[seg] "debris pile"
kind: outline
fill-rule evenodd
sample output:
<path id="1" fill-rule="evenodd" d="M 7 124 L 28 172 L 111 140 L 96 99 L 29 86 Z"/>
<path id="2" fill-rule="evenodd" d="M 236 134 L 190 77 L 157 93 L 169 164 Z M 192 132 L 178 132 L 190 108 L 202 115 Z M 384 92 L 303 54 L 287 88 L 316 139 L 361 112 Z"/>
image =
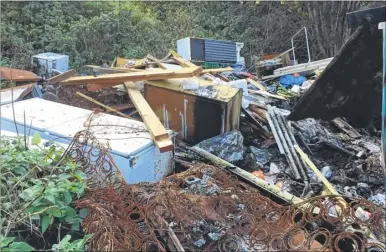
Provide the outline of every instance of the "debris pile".
<path id="1" fill-rule="evenodd" d="M 331 71 L 331 65 L 341 61 L 329 59 L 275 69 L 273 74 L 258 77 L 248 72 L 235 71 L 231 68 L 205 69 L 172 51 L 162 60 L 149 55 L 142 59 L 126 59 L 117 57 L 111 67 L 89 65 L 91 72 L 77 76 L 74 69 L 38 82 L 42 87 L 42 98 L 90 109 L 99 108 L 93 111 L 81 110 L 76 120 L 81 131 L 70 136 L 74 138 L 64 156 L 72 158 L 88 174 L 89 188 L 85 196 L 76 202 L 78 209 L 87 208 L 90 212 L 83 222 L 83 232 L 93 235 L 88 245 L 91 251 L 114 251 L 118 250 L 141 251 L 240 251 L 269 250 L 342 251 L 385 250 L 386 237 L 384 177 L 385 171 L 381 163 L 380 129 L 375 124 L 364 128 L 354 128 L 347 118 L 334 116 L 329 122 L 310 118 L 294 121 L 292 110 L 304 102 L 311 107 L 317 100 L 307 103 L 305 99 L 328 75 L 322 71 Z M 18 99 L 23 99 L 37 87 L 33 85 L 18 87 L 15 98 L 13 89 L 0 92 L 12 103 Z M 101 144 L 91 131 L 90 126 L 107 127 L 105 132 L 117 137 Z M 289 61 L 287 51 L 257 63 L 261 67 L 272 62 L 277 66 Z M 91 120 L 102 110 L 119 116 L 105 115 L 103 123 L 91 125 Z M 116 128 L 130 128 L 124 135 L 143 133 L 143 135 L 129 135 L 130 144 L 119 142 L 124 133 Z M 123 153 L 109 147 L 112 141 L 121 150 L 136 146 L 135 152 Z M 16 117 L 20 121 L 22 110 L 13 115 L 16 129 Z M 173 164 L 177 173 L 167 176 Z M 121 164 L 118 168 L 113 159 L 112 152 Z M 134 138 L 147 138 L 147 142 L 137 142 Z M 43 130 L 57 129 L 56 124 Z M 141 129 L 129 126 L 135 122 Z M 8 121 L 12 113 L 8 105 Z M 26 133 L 25 114 L 24 110 L 24 129 Z M 104 137 L 100 130 L 98 137 Z"/>
<path id="2" fill-rule="evenodd" d="M 199 163 L 190 165 L 188 170 L 168 177 L 158 183 L 142 183 L 131 185 L 124 183 L 108 187 L 91 189 L 84 198 L 75 203 L 80 208 L 88 208 L 90 213 L 83 222 L 84 232 L 94 234 L 90 241 L 89 249 L 112 251 L 121 250 L 144 251 L 240 251 L 263 250 L 329 250 L 344 251 L 351 247 L 356 251 L 367 249 L 385 249 L 382 243 L 373 242 L 369 235 L 353 227 L 359 225 L 375 232 L 378 240 L 384 242 L 385 226 L 382 209 L 365 200 L 346 198 L 352 200 L 350 204 L 343 204 L 340 198 L 332 196 L 311 198 L 301 204 L 290 206 L 283 206 L 260 194 L 258 190 L 240 181 L 234 176 L 214 166 Z"/>

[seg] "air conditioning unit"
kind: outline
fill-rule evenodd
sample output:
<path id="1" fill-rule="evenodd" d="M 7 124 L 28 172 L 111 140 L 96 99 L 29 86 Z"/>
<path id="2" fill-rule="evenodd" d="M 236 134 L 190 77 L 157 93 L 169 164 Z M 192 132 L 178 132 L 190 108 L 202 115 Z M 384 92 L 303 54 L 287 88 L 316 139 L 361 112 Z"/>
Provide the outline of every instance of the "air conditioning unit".
<path id="1" fill-rule="evenodd" d="M 52 76 L 53 73 L 60 73 L 68 71 L 69 67 L 69 56 L 60 54 L 47 52 L 48 53 L 43 53 L 35 55 L 32 58 L 32 63 L 34 67 L 34 71 L 37 75 L 42 76 L 48 77 Z"/>

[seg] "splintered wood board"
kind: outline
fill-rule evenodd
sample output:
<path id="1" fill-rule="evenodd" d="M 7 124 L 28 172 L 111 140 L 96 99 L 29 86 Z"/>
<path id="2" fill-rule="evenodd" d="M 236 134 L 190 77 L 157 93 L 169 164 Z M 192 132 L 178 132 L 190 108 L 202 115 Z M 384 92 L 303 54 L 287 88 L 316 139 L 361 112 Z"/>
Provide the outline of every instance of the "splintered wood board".
<path id="1" fill-rule="evenodd" d="M 247 78 L 246 80 L 253 85 L 263 91 L 267 91 L 267 88 L 263 85 L 257 81 L 256 81 L 251 78 Z"/>
<path id="2" fill-rule="evenodd" d="M 56 84 L 61 81 L 65 80 L 70 77 L 71 77 L 75 74 L 75 70 L 73 69 L 72 69 L 68 71 L 52 77 L 48 79 L 47 78 L 47 83 L 50 84 Z"/>
<path id="3" fill-rule="evenodd" d="M 203 68 L 197 66 L 195 67 L 184 68 L 176 70 L 148 70 L 140 72 L 123 73 L 107 74 L 96 76 L 82 76 L 72 77 L 67 79 L 60 82 L 60 84 L 65 85 L 95 84 L 104 84 L 108 86 L 111 85 L 122 84 L 123 82 L 134 81 L 157 80 L 163 79 L 184 78 L 196 76 L 200 74 Z"/>
<path id="4" fill-rule="evenodd" d="M 124 84 L 126 88 L 132 102 L 136 108 L 146 126 L 156 145 L 159 149 L 161 153 L 173 150 L 174 147 L 172 142 L 169 137 L 168 133 L 158 118 L 145 99 L 142 95 L 139 90 L 133 88 L 134 83 L 130 82 L 125 82 Z"/>

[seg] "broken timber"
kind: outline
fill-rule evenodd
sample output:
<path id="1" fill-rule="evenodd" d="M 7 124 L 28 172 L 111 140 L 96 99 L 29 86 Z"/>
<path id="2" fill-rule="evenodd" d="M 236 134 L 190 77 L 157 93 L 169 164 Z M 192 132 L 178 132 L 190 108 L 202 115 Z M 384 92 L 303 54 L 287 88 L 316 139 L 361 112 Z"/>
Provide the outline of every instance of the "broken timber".
<path id="1" fill-rule="evenodd" d="M 359 133 L 349 124 L 343 119 L 339 117 L 332 120 L 332 123 L 341 130 L 351 137 L 355 139 L 355 138 L 359 138 L 361 137 L 360 133 Z"/>
<path id="2" fill-rule="evenodd" d="M 253 94 L 257 94 L 265 97 L 273 98 L 281 100 L 288 100 L 288 99 L 282 96 L 269 93 L 269 92 L 261 90 L 254 90 L 248 89 L 248 92 Z"/>
<path id="3" fill-rule="evenodd" d="M 267 91 L 267 88 L 263 85 L 257 81 L 256 81 L 251 78 L 247 78 L 246 80 L 253 85 L 263 91 Z"/>
<path id="4" fill-rule="evenodd" d="M 72 69 L 68 71 L 52 77 L 48 79 L 47 80 L 47 84 L 57 84 L 57 83 L 65 80 L 70 77 L 71 77 L 75 74 L 75 70 L 73 69 Z"/>
<path id="5" fill-rule="evenodd" d="M 148 130 L 152 137 L 156 145 L 159 149 L 161 153 L 173 150 L 173 144 L 169 137 L 168 133 L 158 118 L 145 99 L 142 95 L 138 90 L 133 88 L 134 83 L 126 82 L 124 84 L 126 88 L 131 100 L 139 113 Z"/>
<path id="6" fill-rule="evenodd" d="M 122 84 L 123 82 L 134 81 L 156 80 L 165 79 L 180 78 L 184 78 L 191 77 L 199 75 L 202 69 L 201 67 L 196 66 L 192 67 L 175 70 L 158 70 L 156 71 L 152 70 L 148 70 L 141 72 L 124 73 L 108 74 L 96 76 L 79 76 L 70 78 L 60 82 L 60 84 L 67 85 L 94 84 L 101 84 L 106 87 L 113 86 L 118 84 Z"/>
<path id="7" fill-rule="evenodd" d="M 227 67 L 225 68 L 220 68 L 210 69 L 206 69 L 202 70 L 202 73 L 214 73 L 229 72 L 233 71 L 233 68 L 231 67 Z"/>
<path id="8" fill-rule="evenodd" d="M 96 104 L 106 109 L 107 112 L 111 111 L 121 116 L 129 119 L 133 119 L 133 118 L 115 109 L 101 103 L 90 97 L 79 92 L 76 92 L 77 95 L 81 97 L 86 99 L 87 100 Z"/>

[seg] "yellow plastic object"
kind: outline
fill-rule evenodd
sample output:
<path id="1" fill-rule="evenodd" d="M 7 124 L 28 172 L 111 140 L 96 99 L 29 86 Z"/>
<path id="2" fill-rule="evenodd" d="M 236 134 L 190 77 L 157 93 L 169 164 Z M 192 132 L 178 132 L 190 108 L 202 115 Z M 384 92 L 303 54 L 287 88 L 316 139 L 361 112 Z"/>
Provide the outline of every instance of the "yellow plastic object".
<path id="1" fill-rule="evenodd" d="M 146 64 L 146 60 L 144 59 L 128 59 L 120 57 L 116 57 L 113 62 L 111 66 L 112 67 L 134 67 L 140 67 L 145 65 Z"/>

